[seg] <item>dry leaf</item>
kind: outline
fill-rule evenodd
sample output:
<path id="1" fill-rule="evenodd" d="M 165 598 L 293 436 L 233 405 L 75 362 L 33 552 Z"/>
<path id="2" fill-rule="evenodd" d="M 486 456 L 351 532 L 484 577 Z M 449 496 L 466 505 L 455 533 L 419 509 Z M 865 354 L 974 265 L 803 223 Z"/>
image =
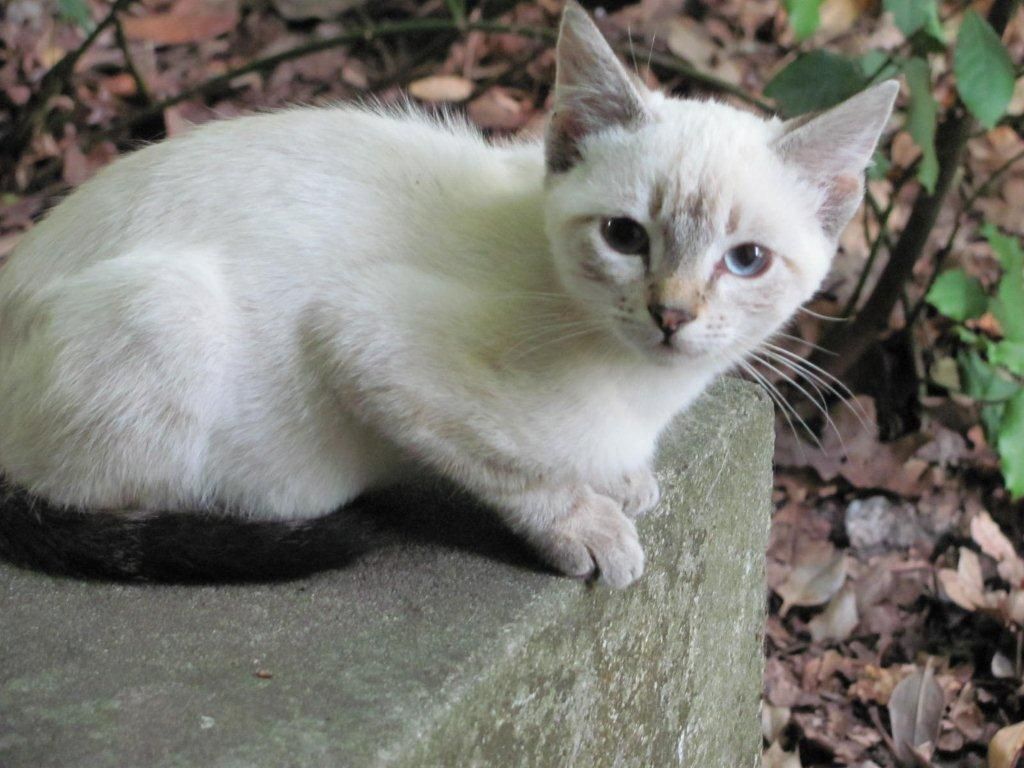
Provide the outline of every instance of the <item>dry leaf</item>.
<path id="1" fill-rule="evenodd" d="M 409 94 L 422 101 L 434 103 L 445 102 L 458 102 L 463 101 L 469 97 L 473 90 L 473 82 L 464 77 L 453 75 L 438 75 L 427 77 L 411 82 L 408 87 Z"/>
<path id="2" fill-rule="evenodd" d="M 1013 546 L 997 524 L 987 512 L 983 511 L 972 519 L 970 528 L 972 538 L 981 548 L 985 554 L 997 561 L 1000 577 L 1016 587 L 1024 585 L 1024 561 L 1016 552 Z"/>
<path id="3" fill-rule="evenodd" d="M 217 37 L 234 29 L 240 21 L 236 3 L 229 1 L 224 2 L 180 0 L 167 12 L 137 17 L 125 16 L 122 20 L 125 36 L 130 40 L 143 40 L 161 45 L 173 45 L 196 42 Z"/>
<path id="4" fill-rule="evenodd" d="M 936 744 L 945 704 L 943 690 L 935 680 L 932 664 L 930 659 L 924 670 L 919 669 L 900 682 L 894 690 L 888 705 L 893 739 L 897 759 L 905 765 L 912 766 L 919 765 L 923 752 L 927 753 L 928 746 Z"/>
<path id="5" fill-rule="evenodd" d="M 471 102 L 466 109 L 471 120 L 479 127 L 489 129 L 515 130 L 523 126 L 530 116 L 524 104 L 513 97 L 503 87 L 495 86 Z"/>
<path id="6" fill-rule="evenodd" d="M 848 695 L 854 699 L 867 703 L 874 702 L 885 705 L 890 701 L 893 692 L 899 682 L 898 668 L 881 668 L 871 664 L 866 664 L 857 680 L 848 688 Z"/>
<path id="7" fill-rule="evenodd" d="M 780 614 L 784 617 L 793 606 L 817 606 L 828 602 L 842 587 L 846 577 L 846 563 L 842 553 L 833 550 L 814 548 L 806 558 L 798 559 L 785 582 L 778 587 L 776 591 L 783 600 Z"/>
<path id="8" fill-rule="evenodd" d="M 969 319 L 965 324 L 970 328 L 986 335 L 990 337 L 998 339 L 1003 337 L 1003 331 L 997 318 L 990 312 L 986 312 L 980 316 L 981 317 Z"/>
<path id="9" fill-rule="evenodd" d="M 856 596 L 853 590 L 849 588 L 844 588 L 831 600 L 824 612 L 810 621 L 808 625 L 814 642 L 827 640 L 842 641 L 847 639 L 856 627 L 859 621 Z"/>
<path id="10" fill-rule="evenodd" d="M 762 768 L 802 768 L 798 753 L 788 753 L 783 750 L 778 742 L 774 742 L 762 755 Z"/>
<path id="11" fill-rule="evenodd" d="M 819 31 L 823 32 L 832 37 L 848 30 L 870 7 L 871 3 L 864 0 L 825 0 L 820 9 L 820 20 Z"/>
<path id="12" fill-rule="evenodd" d="M 766 741 L 771 742 L 775 742 L 782 731 L 790 722 L 792 711 L 789 707 L 779 707 L 763 701 L 761 707 L 761 718 L 762 732 Z"/>
<path id="13" fill-rule="evenodd" d="M 961 547 L 958 567 L 956 571 L 949 569 L 941 569 L 938 573 L 938 578 L 948 598 L 959 606 L 970 611 L 976 610 L 988 604 L 983 591 L 983 583 L 980 562 L 976 554 L 971 550 Z"/>
<path id="14" fill-rule="evenodd" d="M 348 10 L 364 4 L 367 0 L 274 0 L 273 5 L 283 18 L 290 20 L 300 20 L 313 19 L 324 20 L 336 18 Z"/>
<path id="15" fill-rule="evenodd" d="M 678 17 L 670 20 L 667 25 L 667 44 L 670 51 L 680 58 L 695 64 L 707 64 L 716 54 L 718 49 L 714 42 L 709 38 L 704 28 L 689 19 Z"/>
<path id="16" fill-rule="evenodd" d="M 1008 619 L 1019 627 L 1024 627 L 1024 588 L 1010 591 L 1005 604 L 1005 614 Z"/>
<path id="17" fill-rule="evenodd" d="M 988 754 L 988 768 L 1019 768 L 1024 762 L 1024 722 L 1005 727 L 998 731 L 989 743 Z"/>
<path id="18" fill-rule="evenodd" d="M 1008 657 L 998 652 L 994 654 L 991 663 L 991 670 L 994 678 L 1005 679 L 1015 678 L 1016 674 L 1013 662 Z"/>

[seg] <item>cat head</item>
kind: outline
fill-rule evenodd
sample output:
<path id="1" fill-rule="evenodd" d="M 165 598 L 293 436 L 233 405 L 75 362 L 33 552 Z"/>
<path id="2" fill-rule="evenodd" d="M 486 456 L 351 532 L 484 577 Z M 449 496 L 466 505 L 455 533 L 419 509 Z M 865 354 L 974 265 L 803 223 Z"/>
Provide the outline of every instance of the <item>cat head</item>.
<path id="1" fill-rule="evenodd" d="M 584 10 L 571 0 L 564 13 L 558 45 L 554 108 L 546 135 L 546 229 L 563 287 L 626 344 L 653 359 L 668 363 L 701 360 L 735 361 L 775 332 L 818 287 L 828 271 L 839 234 L 855 212 L 863 195 L 863 176 L 899 88 L 893 80 L 875 86 L 824 113 L 785 122 L 767 119 L 718 103 L 670 98 L 646 88 L 625 69 Z"/>

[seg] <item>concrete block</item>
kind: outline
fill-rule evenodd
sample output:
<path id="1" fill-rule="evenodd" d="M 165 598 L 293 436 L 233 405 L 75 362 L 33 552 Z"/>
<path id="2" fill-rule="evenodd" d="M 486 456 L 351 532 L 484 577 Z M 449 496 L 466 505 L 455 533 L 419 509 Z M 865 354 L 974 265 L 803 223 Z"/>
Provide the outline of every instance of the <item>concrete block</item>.
<path id="1" fill-rule="evenodd" d="M 771 479 L 771 408 L 751 385 L 726 380 L 672 427 L 662 444 L 659 463 L 664 502 L 639 525 L 649 567 L 639 584 L 617 593 L 540 572 L 511 537 L 486 518 L 465 510 L 465 499 L 428 491 L 413 499 L 408 536 L 345 569 L 302 580 L 270 585 L 203 587 L 104 584 L 57 579 L 0 565 L 0 766 L 7 768 L 225 768 L 377 766 L 680 766 L 734 768 L 759 765 L 760 735 L 756 714 L 762 671 L 763 577 Z"/>

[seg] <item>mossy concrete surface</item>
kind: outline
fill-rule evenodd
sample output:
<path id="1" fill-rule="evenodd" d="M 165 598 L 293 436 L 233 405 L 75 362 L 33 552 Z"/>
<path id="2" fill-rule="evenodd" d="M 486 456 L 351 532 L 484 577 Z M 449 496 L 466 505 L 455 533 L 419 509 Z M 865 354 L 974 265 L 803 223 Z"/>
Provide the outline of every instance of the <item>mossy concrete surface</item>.
<path id="1" fill-rule="evenodd" d="M 771 479 L 771 409 L 763 396 L 751 386 L 727 380 L 673 426 L 660 448 L 663 503 L 639 525 L 649 565 L 642 581 L 621 593 L 590 587 L 533 569 L 493 525 L 428 541 L 414 537 L 366 556 L 348 569 L 276 585 L 215 587 L 127 586 L 61 580 L 0 565 L 0 765 L 4 768 L 203 768 L 383 766 L 692 766 L 696 768 L 742 768 L 758 765 L 760 738 L 756 715 L 761 679 L 763 576 Z M 434 508 L 443 515 L 449 500 L 441 497 Z"/>

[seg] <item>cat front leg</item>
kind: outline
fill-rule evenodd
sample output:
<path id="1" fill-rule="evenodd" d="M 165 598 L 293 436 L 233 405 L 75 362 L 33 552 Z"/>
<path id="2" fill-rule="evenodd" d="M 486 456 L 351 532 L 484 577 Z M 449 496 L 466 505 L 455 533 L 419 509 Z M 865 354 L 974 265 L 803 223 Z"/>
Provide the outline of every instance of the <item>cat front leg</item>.
<path id="1" fill-rule="evenodd" d="M 523 536 L 545 562 L 562 573 L 579 578 L 595 578 L 598 582 L 614 588 L 625 587 L 640 577 L 644 569 L 644 553 L 639 541 L 634 523 L 623 512 L 619 502 L 594 490 L 587 484 L 550 489 L 536 489 L 516 494 L 502 493 L 491 498 L 509 524 Z"/>
<path id="2" fill-rule="evenodd" d="M 657 504 L 660 498 L 660 489 L 658 481 L 650 467 L 645 466 L 638 469 L 620 474 L 608 480 L 591 483 L 599 493 L 610 497 L 620 503 L 624 513 L 631 517 L 638 517 L 652 510 Z"/>

